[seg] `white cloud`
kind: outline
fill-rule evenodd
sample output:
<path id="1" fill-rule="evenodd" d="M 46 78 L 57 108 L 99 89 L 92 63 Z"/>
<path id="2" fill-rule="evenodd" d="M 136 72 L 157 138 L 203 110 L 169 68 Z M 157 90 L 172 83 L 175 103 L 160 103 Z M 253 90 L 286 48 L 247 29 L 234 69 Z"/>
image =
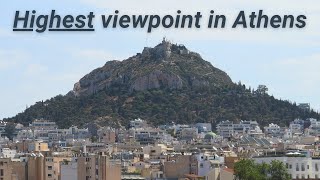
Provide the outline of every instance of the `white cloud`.
<path id="1" fill-rule="evenodd" d="M 42 75 L 48 71 L 48 67 L 40 64 L 36 64 L 32 63 L 34 64 L 28 64 L 27 68 L 26 69 L 26 75 L 34 76 L 35 75 Z"/>
<path id="2" fill-rule="evenodd" d="M 73 64 L 73 68 L 71 69 L 67 72 L 62 75 L 64 76 L 57 76 L 53 79 L 61 79 L 61 77 L 64 81 L 68 80 L 70 85 L 71 85 L 79 80 L 85 75 L 91 71 L 95 69 L 103 66 L 107 61 L 114 60 L 122 60 L 126 58 L 122 56 L 117 56 L 111 53 L 106 50 L 100 49 L 68 49 L 66 50 L 67 54 L 72 58 L 68 60 Z"/>
<path id="3" fill-rule="evenodd" d="M 20 65 L 28 59 L 29 59 L 29 54 L 23 51 L 17 50 L 6 50 L 0 49 L 0 70 L 7 70 L 11 68 L 15 68 Z"/>
<path id="4" fill-rule="evenodd" d="M 114 60 L 122 60 L 127 58 L 129 58 L 122 55 L 117 55 L 109 52 L 109 51 L 101 49 L 74 49 L 67 49 L 68 52 L 72 58 L 72 61 L 74 61 L 75 67 L 78 71 L 77 72 L 83 75 L 86 75 L 83 73 L 87 73 L 92 70 L 99 67 L 103 66 L 107 61 Z"/>
<path id="5" fill-rule="evenodd" d="M 78 58 L 89 59 L 101 61 L 105 62 L 107 60 L 111 60 L 116 59 L 118 58 L 111 53 L 107 52 L 104 50 L 91 49 L 87 49 L 85 50 L 74 51 L 73 50 L 72 55 Z"/>
<path id="6" fill-rule="evenodd" d="M 312 55 L 301 57 L 292 58 L 281 60 L 279 60 L 272 65 L 270 65 L 279 70 L 287 72 L 291 72 L 289 76 L 297 80 L 301 80 L 300 83 L 305 83 L 311 80 L 311 81 L 316 82 L 320 82 L 320 73 L 319 69 L 320 65 L 320 54 L 312 54 Z M 320 84 L 318 83 L 313 83 L 313 85 L 320 86 Z"/>
<path id="7" fill-rule="evenodd" d="M 11 35 L 9 32 L 2 28 L 0 28 L 0 37 L 10 37 Z"/>
<path id="8" fill-rule="evenodd" d="M 271 89 L 271 93 L 275 94 L 276 97 L 280 97 L 286 99 L 294 100 L 298 102 L 307 102 L 311 103 L 312 107 L 316 109 L 316 110 L 320 110 L 320 103 L 318 99 L 317 99 L 320 87 L 320 73 L 319 69 L 320 65 L 320 54 L 311 54 L 311 55 L 300 57 L 296 57 L 276 60 L 272 62 L 268 62 L 268 64 L 264 64 L 260 70 L 262 75 L 263 73 L 266 79 L 265 82 L 272 85 Z"/>
<path id="9" fill-rule="evenodd" d="M 302 92 L 308 93 L 312 93 L 316 94 L 320 88 L 320 73 L 319 69 L 320 65 L 320 54 L 316 54 L 308 56 L 300 58 L 302 59 L 297 59 L 295 58 L 282 61 L 279 62 L 279 65 L 282 66 L 285 71 L 290 72 L 290 76 L 291 78 Z"/>

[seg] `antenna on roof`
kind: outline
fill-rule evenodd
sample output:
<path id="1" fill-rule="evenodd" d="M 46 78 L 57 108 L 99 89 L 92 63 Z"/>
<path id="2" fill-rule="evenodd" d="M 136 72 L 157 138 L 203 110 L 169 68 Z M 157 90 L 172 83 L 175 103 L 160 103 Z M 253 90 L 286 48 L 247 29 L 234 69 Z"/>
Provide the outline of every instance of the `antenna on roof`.
<path id="1" fill-rule="evenodd" d="M 164 35 L 162 42 L 162 43 L 166 43 L 169 42 L 168 38 L 165 36 Z"/>

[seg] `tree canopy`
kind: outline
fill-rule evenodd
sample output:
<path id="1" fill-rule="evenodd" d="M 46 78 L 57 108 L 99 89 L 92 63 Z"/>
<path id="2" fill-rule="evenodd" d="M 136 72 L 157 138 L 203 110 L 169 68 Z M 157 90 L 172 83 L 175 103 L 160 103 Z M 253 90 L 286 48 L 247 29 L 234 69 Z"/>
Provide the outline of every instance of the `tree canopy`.
<path id="1" fill-rule="evenodd" d="M 11 140 L 13 139 L 13 137 L 15 130 L 15 124 L 11 122 L 9 123 L 7 123 L 5 127 L 5 133 L 7 137 Z"/>
<path id="2" fill-rule="evenodd" d="M 214 128 L 220 121 L 227 120 L 237 122 L 241 120 L 256 120 L 261 126 L 265 126 L 271 123 L 276 123 L 281 126 L 286 126 L 297 117 L 302 119 L 311 118 L 320 119 L 320 115 L 312 110 L 307 112 L 288 101 L 279 100 L 267 94 L 259 94 L 255 91 L 247 89 L 244 85 L 241 84 L 223 88 L 183 89 L 178 90 L 162 89 L 155 89 L 137 92 L 127 92 L 120 87 L 114 86 L 110 87 L 91 96 L 76 97 L 64 96 L 60 95 L 45 101 L 38 102 L 14 117 L 10 118 L 4 120 L 26 125 L 35 119 L 43 118 L 48 120 L 55 121 L 59 127 L 64 128 L 74 125 L 81 127 L 96 120 L 103 125 L 115 124 L 119 123 L 126 127 L 131 119 L 141 118 L 146 120 L 153 125 L 165 124 L 172 121 L 176 123 L 187 124 L 202 122 L 212 123 Z"/>
<path id="3" fill-rule="evenodd" d="M 287 169 L 284 164 L 280 161 L 276 160 L 272 160 L 270 164 L 264 163 L 258 164 L 260 163 L 256 163 L 251 159 L 244 159 L 235 163 L 235 176 L 237 180 L 286 180 L 290 180 L 290 176 Z"/>

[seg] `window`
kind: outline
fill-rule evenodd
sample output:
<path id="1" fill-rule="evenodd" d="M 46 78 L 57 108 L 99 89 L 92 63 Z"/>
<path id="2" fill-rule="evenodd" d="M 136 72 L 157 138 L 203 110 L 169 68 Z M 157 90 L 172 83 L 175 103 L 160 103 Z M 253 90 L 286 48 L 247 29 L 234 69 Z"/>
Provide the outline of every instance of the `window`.
<path id="1" fill-rule="evenodd" d="M 316 162 L 315 166 L 315 170 L 318 171 L 319 169 L 318 168 L 318 164 Z"/>
<path id="2" fill-rule="evenodd" d="M 299 171 L 299 164 L 297 162 L 296 167 L 296 171 Z"/>
<path id="3" fill-rule="evenodd" d="M 2 169 L 0 169 L 0 176 L 4 176 L 4 170 Z"/>
<path id="4" fill-rule="evenodd" d="M 301 171 L 305 171 L 305 166 L 303 162 L 301 165 Z"/>
<path id="5" fill-rule="evenodd" d="M 290 164 L 286 163 L 286 167 L 288 170 L 289 165 Z"/>
<path id="6" fill-rule="evenodd" d="M 200 163 L 200 168 L 203 168 L 203 163 Z"/>
<path id="7" fill-rule="evenodd" d="M 52 174 L 48 174 L 48 177 L 52 177 Z"/>
<path id="8" fill-rule="evenodd" d="M 292 169 L 292 164 L 289 164 L 289 169 Z"/>
<path id="9" fill-rule="evenodd" d="M 52 166 L 48 166 L 48 170 L 52 170 Z"/>

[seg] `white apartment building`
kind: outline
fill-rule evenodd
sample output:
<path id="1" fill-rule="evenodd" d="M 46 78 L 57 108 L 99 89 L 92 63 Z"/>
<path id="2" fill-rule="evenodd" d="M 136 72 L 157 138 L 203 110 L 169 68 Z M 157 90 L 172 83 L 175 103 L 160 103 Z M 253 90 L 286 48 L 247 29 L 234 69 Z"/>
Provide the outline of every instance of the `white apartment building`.
<path id="1" fill-rule="evenodd" d="M 320 160 L 319 158 L 305 157 L 289 157 L 283 156 L 285 157 L 260 157 L 254 158 L 255 162 L 259 163 L 263 163 L 263 162 L 267 163 L 271 163 L 272 160 L 278 160 L 284 163 L 285 164 L 292 179 L 319 179 L 320 177 Z"/>
<path id="2" fill-rule="evenodd" d="M 269 126 L 264 127 L 264 133 L 267 134 L 276 134 L 280 133 L 281 129 L 279 125 L 271 123 L 272 124 L 267 125 Z"/>
<path id="3" fill-rule="evenodd" d="M 17 151 L 13 149 L 6 148 L 2 148 L 1 150 L 0 157 L 3 158 L 9 158 L 13 159 L 17 153 Z"/>
<path id="4" fill-rule="evenodd" d="M 146 121 L 143 120 L 139 118 L 138 119 L 132 120 L 130 122 L 130 128 L 144 128 L 148 126 Z"/>
<path id="5" fill-rule="evenodd" d="M 164 135 L 165 134 L 163 130 L 158 129 L 154 128 L 131 128 L 129 131 L 129 135 L 133 137 L 134 139 L 142 144 L 152 144 L 157 140 L 161 140 Z"/>
<path id="6" fill-rule="evenodd" d="M 303 126 L 300 124 L 291 123 L 289 127 L 290 131 L 294 134 L 299 134 L 303 132 Z"/>
<path id="7" fill-rule="evenodd" d="M 195 156 L 197 160 L 197 175 L 200 176 L 207 176 L 210 172 L 211 171 L 215 168 L 219 168 L 223 166 L 224 164 L 224 157 L 216 155 L 217 154 L 211 154 L 202 153 L 195 155 Z"/>
<path id="8" fill-rule="evenodd" d="M 41 119 L 39 120 L 34 120 L 30 125 L 29 123 L 29 127 L 30 127 L 34 130 L 53 130 L 57 128 L 57 126 L 55 122 L 48 121 L 48 120 Z"/>
<path id="9" fill-rule="evenodd" d="M 307 120 L 311 121 L 310 122 L 309 131 L 309 135 L 311 135 L 318 136 L 320 133 L 320 121 L 316 121 L 318 120 L 311 118 Z"/>
<path id="10" fill-rule="evenodd" d="M 304 121 L 300 119 L 296 119 L 290 123 L 289 128 L 293 134 L 298 134 L 303 133 L 304 127 Z"/>
<path id="11" fill-rule="evenodd" d="M 223 121 L 218 124 L 217 127 L 217 131 L 219 135 L 225 138 L 231 137 L 233 134 L 234 129 L 233 128 L 233 122 L 232 122 L 228 120 L 227 121 Z"/>
<path id="12" fill-rule="evenodd" d="M 234 135 L 243 134 L 247 134 L 262 133 L 262 131 L 256 121 L 242 121 L 238 124 L 236 124 L 232 122 L 227 120 L 228 121 L 223 121 L 218 124 L 217 126 L 217 130 L 218 134 L 224 138 L 228 138 Z"/>

